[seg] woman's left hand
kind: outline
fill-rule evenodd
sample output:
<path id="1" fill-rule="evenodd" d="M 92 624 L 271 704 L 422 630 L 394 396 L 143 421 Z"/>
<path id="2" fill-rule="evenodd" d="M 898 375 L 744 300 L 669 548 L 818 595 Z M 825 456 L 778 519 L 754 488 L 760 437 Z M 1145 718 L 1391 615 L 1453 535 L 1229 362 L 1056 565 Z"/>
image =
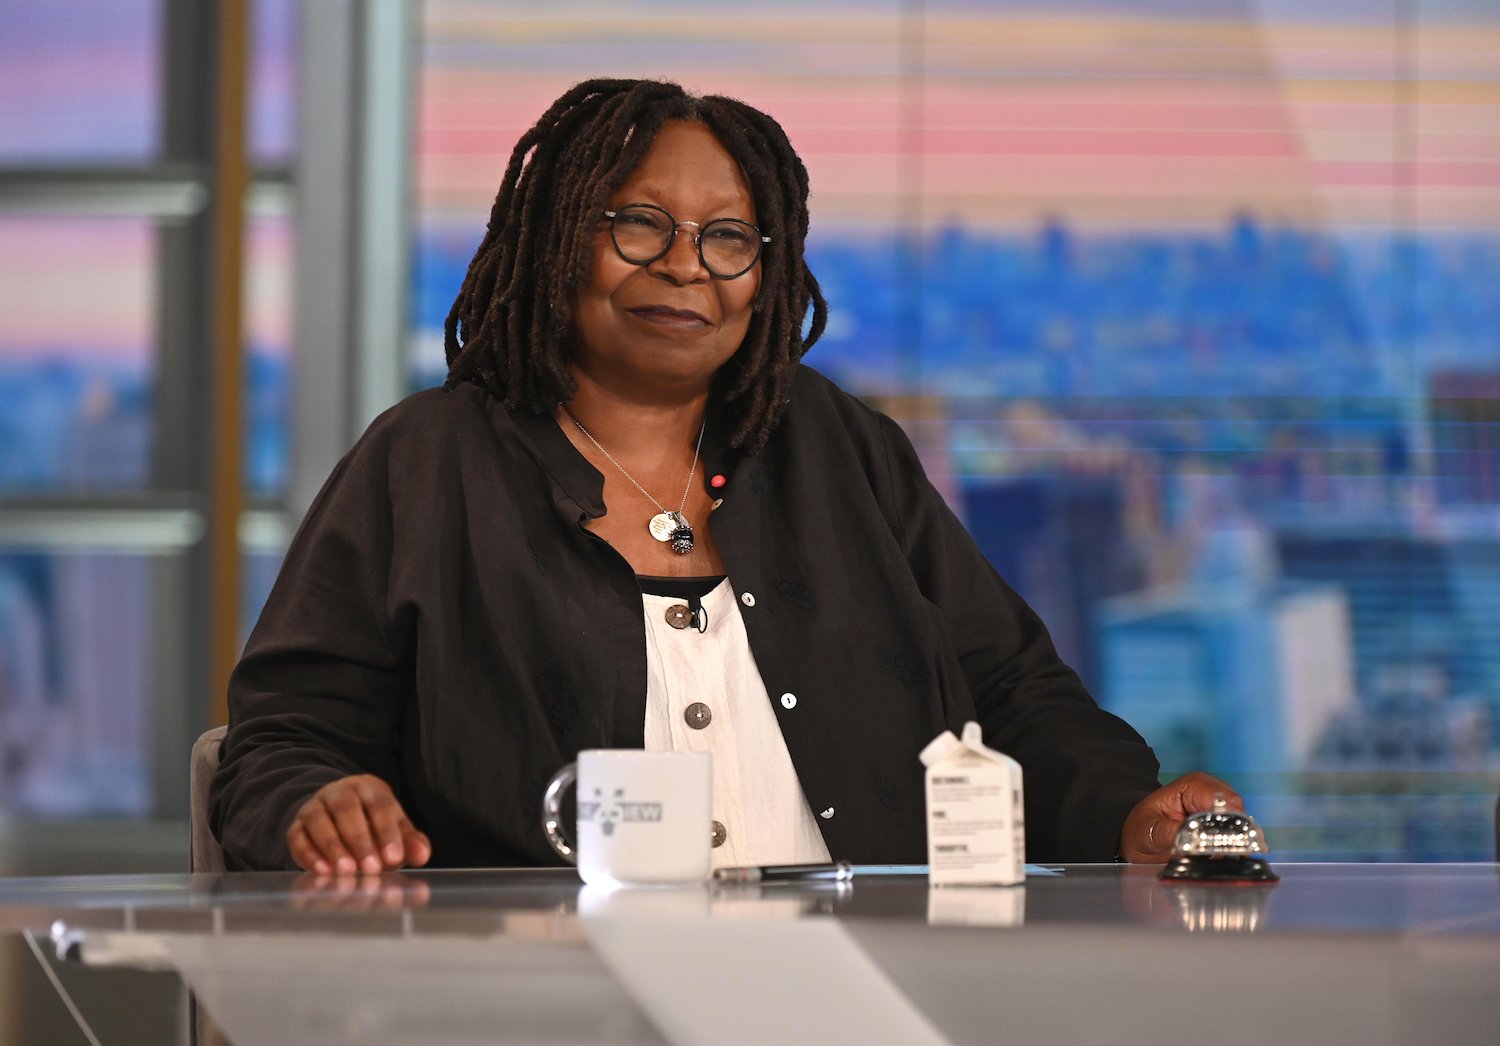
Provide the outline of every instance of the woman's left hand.
<path id="1" fill-rule="evenodd" d="M 1226 782 L 1202 772 L 1194 772 L 1183 776 L 1143 798 L 1128 815 L 1121 833 L 1120 854 L 1124 860 L 1134 863 L 1163 863 L 1169 858 L 1177 832 L 1191 815 L 1212 809 L 1216 796 L 1222 795 L 1229 809 L 1241 813 L 1245 812 L 1242 798 Z"/>

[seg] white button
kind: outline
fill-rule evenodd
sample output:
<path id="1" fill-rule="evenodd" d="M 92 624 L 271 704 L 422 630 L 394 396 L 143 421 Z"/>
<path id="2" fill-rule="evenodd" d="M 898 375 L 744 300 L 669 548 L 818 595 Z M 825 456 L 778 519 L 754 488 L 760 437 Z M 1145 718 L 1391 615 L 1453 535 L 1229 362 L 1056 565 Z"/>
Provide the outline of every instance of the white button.
<path id="1" fill-rule="evenodd" d="M 791 693 L 784 693 L 780 699 L 782 706 L 789 710 L 795 707 L 797 703 L 797 699 L 795 695 Z"/>
<path id="2" fill-rule="evenodd" d="M 711 504 L 711 511 L 717 510 L 723 503 L 723 498 L 719 498 L 714 500 Z"/>
<path id="3" fill-rule="evenodd" d="M 820 816 L 825 820 L 830 819 L 834 816 L 834 807 L 830 807 L 820 812 Z"/>
<path id="4" fill-rule="evenodd" d="M 753 594 L 749 592 L 746 592 L 741 595 L 741 602 L 747 607 L 753 607 L 755 604 L 755 598 Z"/>

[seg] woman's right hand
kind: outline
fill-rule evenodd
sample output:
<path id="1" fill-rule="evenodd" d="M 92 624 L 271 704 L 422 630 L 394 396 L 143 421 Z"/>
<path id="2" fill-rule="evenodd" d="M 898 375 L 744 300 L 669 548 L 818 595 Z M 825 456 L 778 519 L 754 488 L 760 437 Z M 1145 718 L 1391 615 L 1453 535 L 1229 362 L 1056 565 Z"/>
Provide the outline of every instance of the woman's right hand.
<path id="1" fill-rule="evenodd" d="M 433 849 L 427 836 L 415 828 L 405 814 L 387 782 L 368 774 L 344 777 L 321 788 L 300 807 L 286 835 L 291 856 L 300 868 L 323 875 L 364 873 L 377 874 L 385 870 L 426 865 Z"/>

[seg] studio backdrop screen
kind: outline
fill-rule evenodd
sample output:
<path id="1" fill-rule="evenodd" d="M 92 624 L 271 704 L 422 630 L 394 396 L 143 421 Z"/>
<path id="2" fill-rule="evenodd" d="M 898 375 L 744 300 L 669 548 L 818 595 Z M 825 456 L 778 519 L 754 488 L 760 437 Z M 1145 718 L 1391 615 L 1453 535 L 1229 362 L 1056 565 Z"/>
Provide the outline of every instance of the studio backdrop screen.
<path id="1" fill-rule="evenodd" d="M 1067 0 L 1052 2 L 605 3 L 426 0 L 417 19 L 410 387 L 442 380 L 442 323 L 480 236 L 513 142 L 563 89 L 586 76 L 661 76 L 762 107 L 783 123 L 812 176 L 810 263 L 831 305 L 829 329 L 805 361 L 897 418 L 914 437 L 932 478 L 998 570 L 1042 613 L 1058 646 L 1104 705 L 1132 722 L 1158 750 L 1166 773 L 1208 768 L 1239 786 L 1283 859 L 1489 860 L 1500 777 L 1500 201 L 1500 9 L 1485 1 Z M 0 495 L 141 484 L 161 377 L 153 370 L 153 236 L 126 218 L 92 224 L 0 218 Z M 0 776 L 0 805 L 31 815 L 80 811 L 131 796 L 129 755 L 108 747 L 124 734 L 78 727 L 132 646 L 153 642 L 149 619 L 134 632 L 91 626 L 91 584 L 122 592 L 152 579 L 128 558 L 40 556 L 0 548 Z M 102 97 L 122 112 L 67 140 L 56 117 L 0 131 L 0 165 L 27 162 L 27 149 L 75 157 L 111 135 L 107 162 L 129 162 L 156 149 L 152 119 L 151 35 L 101 31 L 76 76 L 48 81 L 55 112 L 95 112 Z M 283 319 L 294 219 L 254 225 L 246 487 L 273 494 L 286 480 L 288 391 L 296 373 Z M 294 43 L 287 3 L 261 3 L 258 147 L 273 162 L 288 160 Z M 62 788 L 65 764 L 101 767 L 92 793 Z M 75 763 L 4 756 L 41 738 Z"/>

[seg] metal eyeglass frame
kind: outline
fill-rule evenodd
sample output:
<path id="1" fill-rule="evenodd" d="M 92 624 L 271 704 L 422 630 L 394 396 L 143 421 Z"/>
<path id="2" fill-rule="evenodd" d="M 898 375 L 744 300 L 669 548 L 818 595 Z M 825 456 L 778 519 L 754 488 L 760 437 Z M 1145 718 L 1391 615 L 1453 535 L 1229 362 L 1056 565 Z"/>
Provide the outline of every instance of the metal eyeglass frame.
<path id="1" fill-rule="evenodd" d="M 615 210 L 605 210 L 602 215 L 610 221 L 611 242 L 619 256 L 628 263 L 642 266 L 651 264 L 668 254 L 674 244 L 678 227 L 688 225 L 695 227 L 694 242 L 700 262 L 712 278 L 726 280 L 736 278 L 751 270 L 759 260 L 765 243 L 771 243 L 771 237 L 762 235 L 758 226 L 746 220 L 731 218 L 717 218 L 705 224 L 684 220 L 680 221 L 664 208 L 657 205 L 644 203 L 625 204 Z M 626 255 L 618 241 L 615 220 L 620 213 L 632 209 L 643 209 L 657 211 L 666 217 L 670 224 L 670 233 L 662 250 L 652 257 L 639 261 Z M 744 268 L 732 274 L 722 274 L 714 270 L 703 253 L 702 238 L 704 231 L 721 222 L 750 228 L 757 238 L 755 254 Z"/>

